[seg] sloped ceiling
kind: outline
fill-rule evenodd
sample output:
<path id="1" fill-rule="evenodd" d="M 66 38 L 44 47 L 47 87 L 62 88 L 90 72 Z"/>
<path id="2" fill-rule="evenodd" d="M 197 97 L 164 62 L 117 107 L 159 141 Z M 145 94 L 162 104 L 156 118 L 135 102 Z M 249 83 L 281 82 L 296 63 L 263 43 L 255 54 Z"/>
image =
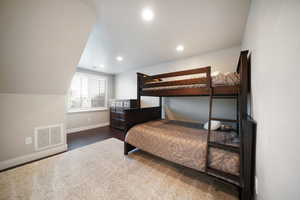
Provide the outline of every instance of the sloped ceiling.
<path id="1" fill-rule="evenodd" d="M 167 61 L 193 56 L 212 51 L 240 45 L 244 30 L 247 18 L 250 0 L 92 0 L 97 11 L 98 18 L 78 66 L 93 69 L 94 66 L 98 67 L 96 70 L 112 73 L 119 73 L 134 68 L 153 65 Z M 142 9 L 146 7 L 151 7 L 155 14 L 154 20 L 150 23 L 145 23 L 141 18 Z M 175 49 L 178 44 L 184 44 L 186 50 L 182 53 L 178 54 Z M 123 56 L 125 61 L 118 63 L 114 58 L 119 55 Z M 105 68 L 99 68 L 103 64 Z"/>
<path id="2" fill-rule="evenodd" d="M 87 2 L 78 0 L 1 0 L 0 5 L 0 22 L 1 26 L 0 37 L 0 93 L 62 94 L 65 94 L 69 87 L 70 81 L 78 63 L 92 27 L 95 22 L 95 13 Z"/>

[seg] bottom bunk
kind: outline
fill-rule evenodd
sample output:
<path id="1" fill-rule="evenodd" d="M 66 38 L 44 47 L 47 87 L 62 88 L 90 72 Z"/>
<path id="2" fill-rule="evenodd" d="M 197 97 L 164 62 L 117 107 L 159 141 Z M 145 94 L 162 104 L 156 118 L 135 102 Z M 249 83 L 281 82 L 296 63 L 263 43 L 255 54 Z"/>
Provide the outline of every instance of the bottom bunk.
<path id="1" fill-rule="evenodd" d="M 155 120 L 133 126 L 127 133 L 125 142 L 135 147 L 160 157 L 165 159 L 199 171 L 205 172 L 206 167 L 207 149 L 207 142 L 208 130 L 203 129 L 202 125 L 191 123 L 166 120 Z M 208 167 L 237 176 L 240 176 L 240 158 L 239 153 L 226 151 L 218 148 L 211 148 L 208 157 Z M 225 143 L 234 147 L 238 146 L 239 144 L 234 142 L 236 139 L 236 135 L 231 132 L 213 131 L 210 138 L 210 142 L 221 144 Z M 223 177 L 219 177 L 234 184 L 238 185 L 240 183 Z"/>

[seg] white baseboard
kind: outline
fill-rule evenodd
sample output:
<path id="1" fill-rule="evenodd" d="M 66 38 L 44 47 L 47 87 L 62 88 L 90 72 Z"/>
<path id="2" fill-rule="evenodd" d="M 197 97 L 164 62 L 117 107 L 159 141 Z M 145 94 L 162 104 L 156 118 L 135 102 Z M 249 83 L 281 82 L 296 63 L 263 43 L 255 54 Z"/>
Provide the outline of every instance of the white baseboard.
<path id="1" fill-rule="evenodd" d="M 75 128 L 71 128 L 66 130 L 66 132 L 67 134 L 72 133 L 78 132 L 86 130 L 93 129 L 101 127 L 109 126 L 109 122 L 105 122 L 107 123 L 102 123 L 100 124 L 87 126 Z"/>
<path id="2" fill-rule="evenodd" d="M 32 161 L 49 156 L 55 154 L 67 151 L 68 147 L 67 144 L 65 144 L 63 145 L 42 151 L 37 152 L 27 155 L 22 156 L 8 160 L 2 161 L 0 163 L 0 170 L 6 169 L 12 167 L 22 164 Z"/>

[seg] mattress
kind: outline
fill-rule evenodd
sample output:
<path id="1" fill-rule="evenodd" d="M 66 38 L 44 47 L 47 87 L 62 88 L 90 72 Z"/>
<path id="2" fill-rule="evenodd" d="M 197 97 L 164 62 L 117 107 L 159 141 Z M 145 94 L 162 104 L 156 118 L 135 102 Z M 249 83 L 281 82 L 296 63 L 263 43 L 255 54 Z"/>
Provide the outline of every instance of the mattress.
<path id="1" fill-rule="evenodd" d="M 197 124 L 174 121 L 166 120 L 156 120 L 137 125 L 131 128 L 128 132 L 125 139 L 126 142 L 140 149 L 165 159 L 185 166 L 191 168 L 204 172 L 206 165 L 206 159 L 207 137 L 208 135 L 207 130 L 202 129 L 202 126 Z M 240 167 L 239 156 L 237 153 L 230 152 L 219 149 L 211 148 L 208 158 L 210 167 L 235 175 L 239 176 L 239 165 Z M 220 143 L 230 141 L 232 140 L 234 136 L 225 132 L 216 131 L 212 133 L 211 141 L 220 142 Z"/>
<path id="2" fill-rule="evenodd" d="M 230 73 L 217 73 L 216 75 L 212 75 L 212 85 L 213 87 L 224 86 L 235 86 L 240 84 L 240 77 L 238 73 L 234 72 Z M 194 88 L 198 88 L 207 87 L 207 85 L 205 84 L 190 84 L 188 85 L 180 85 L 166 86 L 152 87 L 148 88 L 144 88 L 141 90 L 145 91 L 162 90 L 177 89 Z M 178 79 L 165 79 L 158 82 L 160 83 L 172 80 L 183 80 L 185 79 L 180 79 L 176 78 Z M 157 82 L 147 82 L 150 83 L 159 83 Z M 191 77 L 194 78 L 198 78 L 196 77 Z"/>

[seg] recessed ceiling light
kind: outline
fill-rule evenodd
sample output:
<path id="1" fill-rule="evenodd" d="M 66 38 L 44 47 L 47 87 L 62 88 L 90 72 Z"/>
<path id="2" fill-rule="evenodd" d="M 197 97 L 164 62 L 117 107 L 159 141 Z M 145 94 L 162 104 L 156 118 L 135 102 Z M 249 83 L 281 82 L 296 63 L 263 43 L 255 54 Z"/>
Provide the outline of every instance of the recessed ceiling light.
<path id="1" fill-rule="evenodd" d="M 178 45 L 176 48 L 177 51 L 180 52 L 184 51 L 184 46 L 182 45 Z"/>
<path id="2" fill-rule="evenodd" d="M 123 57 L 119 56 L 118 57 L 117 55 L 116 60 L 121 62 L 122 60 L 123 62 Z"/>
<path id="3" fill-rule="evenodd" d="M 100 68 L 104 68 L 104 65 L 102 64 L 101 63 Z"/>
<path id="4" fill-rule="evenodd" d="M 148 8 L 144 8 L 142 11 L 142 16 L 143 20 L 148 21 L 152 21 L 154 18 L 154 13 L 152 9 Z"/>

